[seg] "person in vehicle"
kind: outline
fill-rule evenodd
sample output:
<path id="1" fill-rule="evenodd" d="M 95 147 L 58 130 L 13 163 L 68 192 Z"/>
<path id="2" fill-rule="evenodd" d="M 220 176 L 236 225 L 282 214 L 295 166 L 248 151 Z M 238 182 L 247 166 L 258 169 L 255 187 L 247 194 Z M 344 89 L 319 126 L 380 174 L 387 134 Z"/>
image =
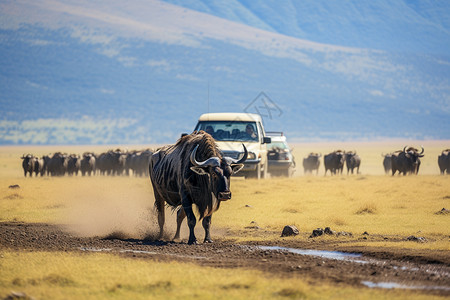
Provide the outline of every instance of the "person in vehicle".
<path id="1" fill-rule="evenodd" d="M 252 124 L 247 124 L 246 127 L 246 132 L 250 139 L 255 140 L 257 139 L 257 136 L 255 132 Z"/>
<path id="2" fill-rule="evenodd" d="M 206 127 L 205 131 L 212 136 L 213 136 L 215 132 L 214 131 L 213 127 L 209 125 L 209 126 Z"/>

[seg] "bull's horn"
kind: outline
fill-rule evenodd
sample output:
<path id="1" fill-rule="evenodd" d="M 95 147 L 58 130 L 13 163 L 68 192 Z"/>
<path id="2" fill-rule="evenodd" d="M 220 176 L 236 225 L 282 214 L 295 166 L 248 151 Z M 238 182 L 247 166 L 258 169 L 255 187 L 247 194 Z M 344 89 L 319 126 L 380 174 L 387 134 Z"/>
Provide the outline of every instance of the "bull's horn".
<path id="1" fill-rule="evenodd" d="M 406 152 L 406 150 L 408 146 L 407 145 L 403 148 L 403 152 L 407 153 Z"/>
<path id="2" fill-rule="evenodd" d="M 248 152 L 244 144 L 242 144 L 244 149 L 244 154 L 242 158 L 237 161 L 233 159 L 233 164 L 240 164 L 244 162 L 247 158 L 248 156 Z"/>
<path id="3" fill-rule="evenodd" d="M 211 166 L 212 167 L 216 167 L 220 166 L 220 159 L 217 157 L 212 157 L 202 162 L 198 162 L 195 158 L 197 150 L 199 146 L 198 143 L 190 155 L 190 160 L 193 165 L 196 166 L 203 167 L 207 167 Z"/>
<path id="4" fill-rule="evenodd" d="M 224 157 L 225 161 L 226 159 L 227 164 L 231 165 L 240 164 L 244 162 L 247 158 L 248 156 L 248 152 L 244 144 L 242 144 L 244 148 L 244 154 L 242 158 L 238 160 L 228 157 Z"/>
<path id="5" fill-rule="evenodd" d="M 424 152 L 424 148 L 422 144 L 421 147 L 422 151 L 418 154 L 423 154 Z"/>

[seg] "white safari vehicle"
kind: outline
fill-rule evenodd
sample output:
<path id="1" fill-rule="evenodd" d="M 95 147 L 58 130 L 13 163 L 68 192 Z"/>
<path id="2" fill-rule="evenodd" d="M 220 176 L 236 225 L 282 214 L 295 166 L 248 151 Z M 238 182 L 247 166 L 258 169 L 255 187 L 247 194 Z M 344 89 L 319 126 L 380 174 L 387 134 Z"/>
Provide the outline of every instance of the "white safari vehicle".
<path id="1" fill-rule="evenodd" d="M 261 116 L 256 114 L 240 113 L 208 113 L 200 116 L 195 130 L 202 130 L 212 135 L 225 156 L 237 159 L 243 155 L 243 143 L 248 151 L 248 157 L 244 164 L 244 168 L 238 173 L 247 177 L 266 178 L 268 170 L 267 148 L 266 144 L 271 142 L 270 138 L 266 137 L 262 121 Z"/>

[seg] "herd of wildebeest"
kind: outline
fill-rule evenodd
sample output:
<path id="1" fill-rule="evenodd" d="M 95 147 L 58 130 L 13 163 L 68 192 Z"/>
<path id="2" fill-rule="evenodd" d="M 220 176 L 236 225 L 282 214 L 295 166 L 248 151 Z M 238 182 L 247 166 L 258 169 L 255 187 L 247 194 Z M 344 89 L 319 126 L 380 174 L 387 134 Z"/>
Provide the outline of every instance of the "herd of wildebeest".
<path id="1" fill-rule="evenodd" d="M 422 146 L 420 153 L 417 148 L 406 146 L 402 149 L 388 154 L 382 154 L 383 160 L 383 166 L 386 174 L 390 173 L 394 176 L 397 172 L 404 175 L 411 174 L 418 174 L 421 162 L 419 158 L 424 156 L 424 149 Z M 361 159 L 355 151 L 346 152 L 342 150 L 337 150 L 324 156 L 325 176 L 329 169 L 331 174 L 338 174 L 343 172 L 344 164 L 347 166 L 347 174 L 352 173 L 353 175 L 355 168 L 357 173 L 359 173 L 359 168 L 361 163 Z M 317 175 L 320 164 L 320 158 L 322 155 L 318 153 L 310 153 L 307 157 L 303 159 L 303 165 L 305 174 L 314 172 L 315 170 Z M 441 174 L 450 174 L 450 148 L 442 151 L 438 158 L 438 164 Z"/>
<path id="2" fill-rule="evenodd" d="M 154 151 L 150 149 L 126 151 L 117 149 L 98 154 L 91 152 L 86 152 L 82 155 L 57 152 L 53 154 L 45 155 L 39 158 L 31 154 L 24 155 L 21 157 L 23 161 L 22 165 L 25 176 L 35 174 L 35 176 L 62 176 L 67 175 L 71 176 L 81 174 L 82 176 L 89 175 L 108 175 L 119 176 L 121 175 L 148 176 L 148 167 L 151 156 Z M 419 158 L 424 156 L 424 148 L 419 149 L 412 147 L 405 146 L 403 150 L 399 150 L 388 154 L 382 154 L 383 159 L 382 163 L 386 174 L 418 174 L 421 162 Z M 349 151 L 337 150 L 323 156 L 323 160 L 325 169 L 325 176 L 329 170 L 332 175 L 337 174 L 342 174 L 345 164 L 347 169 L 347 174 L 356 172 L 358 175 L 361 162 L 361 158 L 356 151 Z M 303 159 L 304 174 L 315 172 L 318 173 L 322 154 L 318 153 L 309 153 L 309 155 Z M 450 149 L 444 149 L 437 159 L 441 174 L 450 174 Z"/>
<path id="3" fill-rule="evenodd" d="M 92 152 L 85 152 L 82 156 L 75 154 L 68 154 L 57 152 L 53 154 L 45 155 L 40 158 L 30 154 L 22 156 L 22 165 L 25 177 L 32 174 L 44 176 L 65 176 L 63 175 L 75 176 L 81 173 L 82 176 L 89 175 L 109 175 L 118 176 L 123 175 L 148 176 L 148 166 L 153 151 L 149 149 L 137 151 L 138 150 L 128 151 L 118 149 L 105 152 L 100 154 L 96 154 Z"/>

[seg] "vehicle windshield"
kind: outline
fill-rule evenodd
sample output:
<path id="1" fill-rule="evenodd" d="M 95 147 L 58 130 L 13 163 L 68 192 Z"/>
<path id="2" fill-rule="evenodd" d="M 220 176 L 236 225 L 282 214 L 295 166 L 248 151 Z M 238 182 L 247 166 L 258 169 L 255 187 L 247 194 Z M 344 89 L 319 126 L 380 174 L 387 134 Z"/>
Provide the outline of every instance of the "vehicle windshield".
<path id="1" fill-rule="evenodd" d="M 270 150 L 277 148 L 282 149 L 288 149 L 288 147 L 286 143 L 282 142 L 272 141 L 273 142 L 267 145 L 267 149 Z"/>
<path id="2" fill-rule="evenodd" d="M 200 121 L 197 125 L 195 130 L 202 130 L 212 135 L 215 140 L 220 141 L 235 141 L 256 142 L 259 140 L 256 122 L 234 121 Z"/>

